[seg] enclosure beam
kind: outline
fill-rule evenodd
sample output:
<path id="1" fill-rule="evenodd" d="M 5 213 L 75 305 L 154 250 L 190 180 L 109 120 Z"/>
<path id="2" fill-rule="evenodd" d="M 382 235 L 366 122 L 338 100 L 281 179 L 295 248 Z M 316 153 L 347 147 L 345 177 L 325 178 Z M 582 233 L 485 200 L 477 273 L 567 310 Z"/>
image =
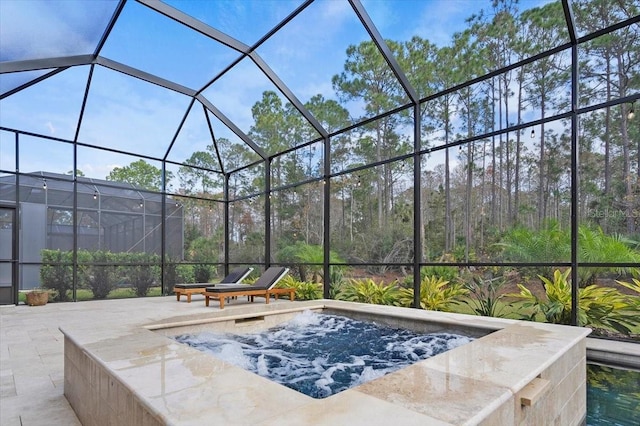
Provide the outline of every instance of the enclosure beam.
<path id="1" fill-rule="evenodd" d="M 225 172 L 224 176 L 223 188 L 224 194 L 224 210 L 223 214 L 224 220 L 224 263 L 225 277 L 229 272 L 229 260 L 230 262 L 229 247 L 230 238 L 229 234 L 230 230 L 229 221 L 230 217 L 229 210 L 230 206 L 229 187 L 230 174 Z"/>
<path id="2" fill-rule="evenodd" d="M 421 148 L 421 127 L 420 104 L 414 104 L 414 136 L 413 177 L 414 181 L 413 194 L 413 205 L 414 235 L 413 248 L 414 252 L 413 265 L 413 286 L 414 292 L 413 308 L 421 308 L 420 302 L 421 298 L 420 291 L 421 277 L 420 268 L 420 264 L 422 260 L 422 225 L 421 202 L 421 155 L 418 154 Z"/>
<path id="3" fill-rule="evenodd" d="M 330 298 L 331 279 L 330 272 L 331 268 L 330 263 L 331 259 L 330 258 L 331 247 L 330 240 L 330 217 L 331 181 L 329 177 L 331 170 L 331 139 L 328 137 L 324 137 L 324 176 L 323 180 L 324 184 L 323 217 L 323 287 L 323 296 L 326 300 Z"/>
<path id="4" fill-rule="evenodd" d="M 268 158 L 265 162 L 265 203 L 264 207 L 265 217 L 264 229 L 265 235 L 265 250 L 264 254 L 265 256 L 265 269 L 271 266 L 271 158 Z"/>
<path id="5" fill-rule="evenodd" d="M 78 258 L 77 254 L 78 250 L 78 197 L 77 170 L 77 146 L 74 142 L 73 147 L 73 168 L 72 172 L 73 180 L 73 204 L 72 219 L 73 223 L 72 242 L 73 246 L 72 261 L 72 301 L 77 302 L 78 272 Z M 46 208 L 49 208 L 47 204 Z"/>
<path id="6" fill-rule="evenodd" d="M 360 0 L 349 0 L 350 4 L 373 41 L 403 88 L 413 104 L 416 104 L 419 100 L 419 96 L 400 67 L 394 55 L 389 48 L 387 44 L 365 9 Z"/>
<path id="7" fill-rule="evenodd" d="M 14 304 L 18 306 L 19 300 L 19 291 L 21 280 L 21 272 L 20 263 L 22 259 L 20 248 L 20 234 L 18 230 L 21 229 L 20 200 L 20 188 L 19 157 L 20 153 L 19 148 L 19 133 L 15 132 L 15 166 L 14 168 L 16 172 L 15 179 L 16 185 L 14 221 L 15 226 L 14 233 L 13 249 L 14 251 L 14 258 L 17 258 L 17 265 L 12 264 L 12 274 L 14 281 L 14 289 L 13 294 Z"/>
<path id="8" fill-rule="evenodd" d="M 14 61 L 4 62 L 0 62 L 0 74 L 29 71 L 33 71 L 45 69 L 64 68 L 73 67 L 71 66 L 88 65 L 93 63 L 94 59 L 93 55 L 78 55 L 74 56 L 58 57 L 51 58 L 35 59 Z"/>
<path id="9" fill-rule="evenodd" d="M 570 209 L 571 243 L 571 325 L 578 325 L 578 299 L 579 295 L 578 254 L 578 207 L 579 175 L 578 171 L 579 163 L 578 118 L 579 94 L 578 77 L 578 52 L 577 37 L 572 9 L 569 0 L 563 0 L 562 4 L 571 42 L 571 53 L 572 57 L 571 64 L 571 169 L 570 173 L 571 177 L 571 209 Z"/>
<path id="10" fill-rule="evenodd" d="M 161 179 L 161 192 L 162 196 L 161 201 L 161 246 L 160 250 L 161 254 L 161 295 L 169 295 L 170 283 L 167 282 L 166 271 L 167 269 L 166 264 L 168 260 L 166 256 L 166 228 L 167 222 L 166 217 L 167 213 L 166 204 L 166 162 L 162 160 Z"/>

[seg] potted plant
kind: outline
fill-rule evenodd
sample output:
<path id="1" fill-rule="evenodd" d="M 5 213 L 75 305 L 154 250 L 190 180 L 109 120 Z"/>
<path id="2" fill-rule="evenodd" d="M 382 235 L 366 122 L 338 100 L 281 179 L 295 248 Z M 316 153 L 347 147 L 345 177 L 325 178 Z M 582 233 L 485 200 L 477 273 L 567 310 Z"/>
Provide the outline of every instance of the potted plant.
<path id="1" fill-rule="evenodd" d="M 40 288 L 35 288 L 30 291 L 26 293 L 26 303 L 30 306 L 39 306 L 46 305 L 48 302 L 49 294 L 48 290 Z"/>

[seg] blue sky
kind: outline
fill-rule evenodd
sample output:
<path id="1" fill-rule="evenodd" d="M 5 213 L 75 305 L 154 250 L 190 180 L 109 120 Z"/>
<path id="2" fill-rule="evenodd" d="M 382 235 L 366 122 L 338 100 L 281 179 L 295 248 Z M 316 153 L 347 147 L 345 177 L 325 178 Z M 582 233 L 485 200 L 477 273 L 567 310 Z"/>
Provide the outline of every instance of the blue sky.
<path id="1" fill-rule="evenodd" d="M 79 138 L 82 142 L 160 157 L 164 155 L 189 104 L 189 98 L 101 67 L 96 67 Z M 304 103 L 320 92 L 327 99 L 335 98 L 330 78 L 342 70 L 347 46 L 369 39 L 347 0 L 318 0 L 274 37 L 258 48 L 258 53 Z M 143 5 L 129 1 L 100 55 L 198 90 L 240 54 L 151 11 Z M 0 61 L 42 58 L 91 53 L 117 2 L 104 0 L 80 1 L 0 0 Z M 68 139 L 73 138 L 89 69 L 85 66 L 70 69 L 0 102 L 0 125 Z M 415 34 L 442 46 L 447 44 L 453 33 L 465 27 L 464 20 L 481 9 L 490 9 L 490 0 L 363 0 L 364 5 L 383 37 L 395 40 L 407 40 Z M 199 1 L 171 0 L 169 4 L 248 45 L 255 43 L 263 34 L 300 5 L 300 1 L 282 0 L 233 1 L 229 0 Z M 276 90 L 251 61 L 245 61 L 204 92 L 205 96 L 246 133 L 253 122 L 250 109 L 266 90 Z M 183 161 L 194 151 L 205 149 L 210 142 L 202 108 L 196 105 L 176 140 L 168 159 Z M 21 171 L 46 170 L 64 172 L 70 170 L 66 147 L 33 142 L 37 149 L 21 150 Z M 79 158 L 78 167 L 90 177 L 104 178 L 113 167 L 126 165 L 136 158 L 86 150 Z M 0 88 L 4 91 L 41 73 L 37 71 L 22 75 L 0 75 Z M 1 168 L 11 156 L 12 136 L 2 132 L 0 137 Z M 218 122 L 214 122 L 215 134 L 241 144 L 236 136 Z M 521 0 L 520 10 L 540 5 L 544 0 Z M 356 103 L 349 105 L 352 116 L 362 115 L 362 106 Z"/>

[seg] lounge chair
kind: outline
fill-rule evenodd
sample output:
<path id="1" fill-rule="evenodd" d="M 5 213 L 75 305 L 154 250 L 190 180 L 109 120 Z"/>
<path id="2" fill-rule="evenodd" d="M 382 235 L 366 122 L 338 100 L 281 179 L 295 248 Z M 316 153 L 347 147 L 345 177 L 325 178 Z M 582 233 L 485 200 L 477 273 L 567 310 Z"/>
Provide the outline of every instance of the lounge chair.
<path id="1" fill-rule="evenodd" d="M 293 301 L 295 296 L 295 288 L 274 288 L 277 283 L 288 273 L 288 268 L 282 267 L 270 267 L 262 274 L 254 284 L 248 285 L 239 284 L 237 285 L 227 285 L 211 286 L 206 288 L 204 293 L 205 299 L 205 305 L 209 306 L 210 299 L 218 299 L 220 304 L 220 309 L 224 309 L 225 298 L 230 298 L 240 296 L 247 296 L 252 303 L 255 296 L 265 297 L 267 305 L 272 295 L 277 298 L 281 294 L 288 294 L 291 301 Z"/>
<path id="2" fill-rule="evenodd" d="M 183 294 L 187 296 L 187 303 L 191 303 L 191 294 L 204 294 L 206 288 L 215 284 L 213 283 L 191 283 L 187 284 L 175 284 L 173 290 L 176 295 L 178 302 Z M 219 283 L 237 284 L 247 277 L 253 270 L 253 268 L 247 267 L 239 267 L 234 269 L 225 277 Z"/>

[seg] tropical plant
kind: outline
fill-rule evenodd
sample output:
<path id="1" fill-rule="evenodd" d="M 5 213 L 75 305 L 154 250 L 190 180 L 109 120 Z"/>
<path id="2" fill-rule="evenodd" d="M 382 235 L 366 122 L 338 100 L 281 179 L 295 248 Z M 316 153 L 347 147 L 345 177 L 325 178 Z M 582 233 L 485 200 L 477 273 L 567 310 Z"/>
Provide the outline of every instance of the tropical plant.
<path id="1" fill-rule="evenodd" d="M 614 330 L 624 334 L 630 334 L 630 327 L 634 327 L 640 324 L 640 318 L 636 315 L 630 315 L 633 307 L 629 303 L 626 296 L 613 288 L 591 285 L 578 289 L 578 308 L 577 317 L 579 325 Z M 535 320 L 537 315 L 541 313 L 547 322 L 567 325 L 571 323 L 571 283 L 569 279 L 571 269 L 567 269 L 563 272 L 555 269 L 552 280 L 539 276 L 544 284 L 546 298 L 544 299 L 538 297 L 522 284 L 518 284 L 521 293 L 511 294 L 507 296 L 515 297 L 523 300 L 523 307 L 532 309 L 531 315 L 522 316 L 524 319 Z"/>
<path id="2" fill-rule="evenodd" d="M 278 288 L 296 288 L 295 296 L 297 300 L 313 300 L 322 298 L 322 285 L 318 283 L 306 282 L 296 280 L 293 276 L 288 275 L 281 280 L 276 286 Z"/>
<path id="3" fill-rule="evenodd" d="M 395 305 L 398 301 L 399 292 L 395 282 L 386 285 L 383 281 L 377 283 L 371 278 L 363 279 L 352 279 L 344 285 L 339 294 L 340 299 L 349 301 L 385 305 Z"/>
<path id="4" fill-rule="evenodd" d="M 464 299 L 463 302 L 471 307 L 475 313 L 482 316 L 499 317 L 503 316 L 504 308 L 511 305 L 511 303 L 505 303 L 500 300 L 505 296 L 500 292 L 505 284 L 505 279 L 501 276 L 490 278 L 486 278 L 479 275 L 473 275 L 470 280 L 465 280 L 463 285 L 469 292 L 471 297 Z"/>
<path id="5" fill-rule="evenodd" d="M 455 280 L 459 277 L 459 270 L 457 266 L 435 265 L 431 265 L 429 266 L 425 266 L 420 269 L 421 280 L 422 279 L 428 276 L 435 276 L 451 282 Z M 448 260 L 444 256 L 441 260 L 445 262 Z"/>
<path id="6" fill-rule="evenodd" d="M 464 296 L 470 292 L 462 284 L 448 281 L 432 275 L 424 277 L 421 282 L 420 289 L 420 308 L 428 310 L 445 311 L 449 309 L 452 305 L 459 304 Z M 413 306 L 414 294 L 413 288 L 404 288 L 400 290 L 400 304 L 404 306 Z"/>
<path id="7" fill-rule="evenodd" d="M 456 266 L 447 266 L 445 262 L 456 262 L 452 255 L 442 255 L 438 261 L 445 263 L 442 265 L 431 265 L 420 267 L 420 280 L 423 280 L 425 277 L 432 276 L 451 282 L 457 281 L 460 277 L 460 269 Z M 405 288 L 413 288 L 413 275 L 409 274 L 403 279 L 402 284 Z"/>
<path id="8" fill-rule="evenodd" d="M 631 283 L 623 281 L 615 281 L 619 284 L 639 294 L 635 296 L 628 295 L 629 304 L 634 307 L 634 311 L 636 312 L 636 316 L 640 310 L 640 279 L 633 278 Z"/>

